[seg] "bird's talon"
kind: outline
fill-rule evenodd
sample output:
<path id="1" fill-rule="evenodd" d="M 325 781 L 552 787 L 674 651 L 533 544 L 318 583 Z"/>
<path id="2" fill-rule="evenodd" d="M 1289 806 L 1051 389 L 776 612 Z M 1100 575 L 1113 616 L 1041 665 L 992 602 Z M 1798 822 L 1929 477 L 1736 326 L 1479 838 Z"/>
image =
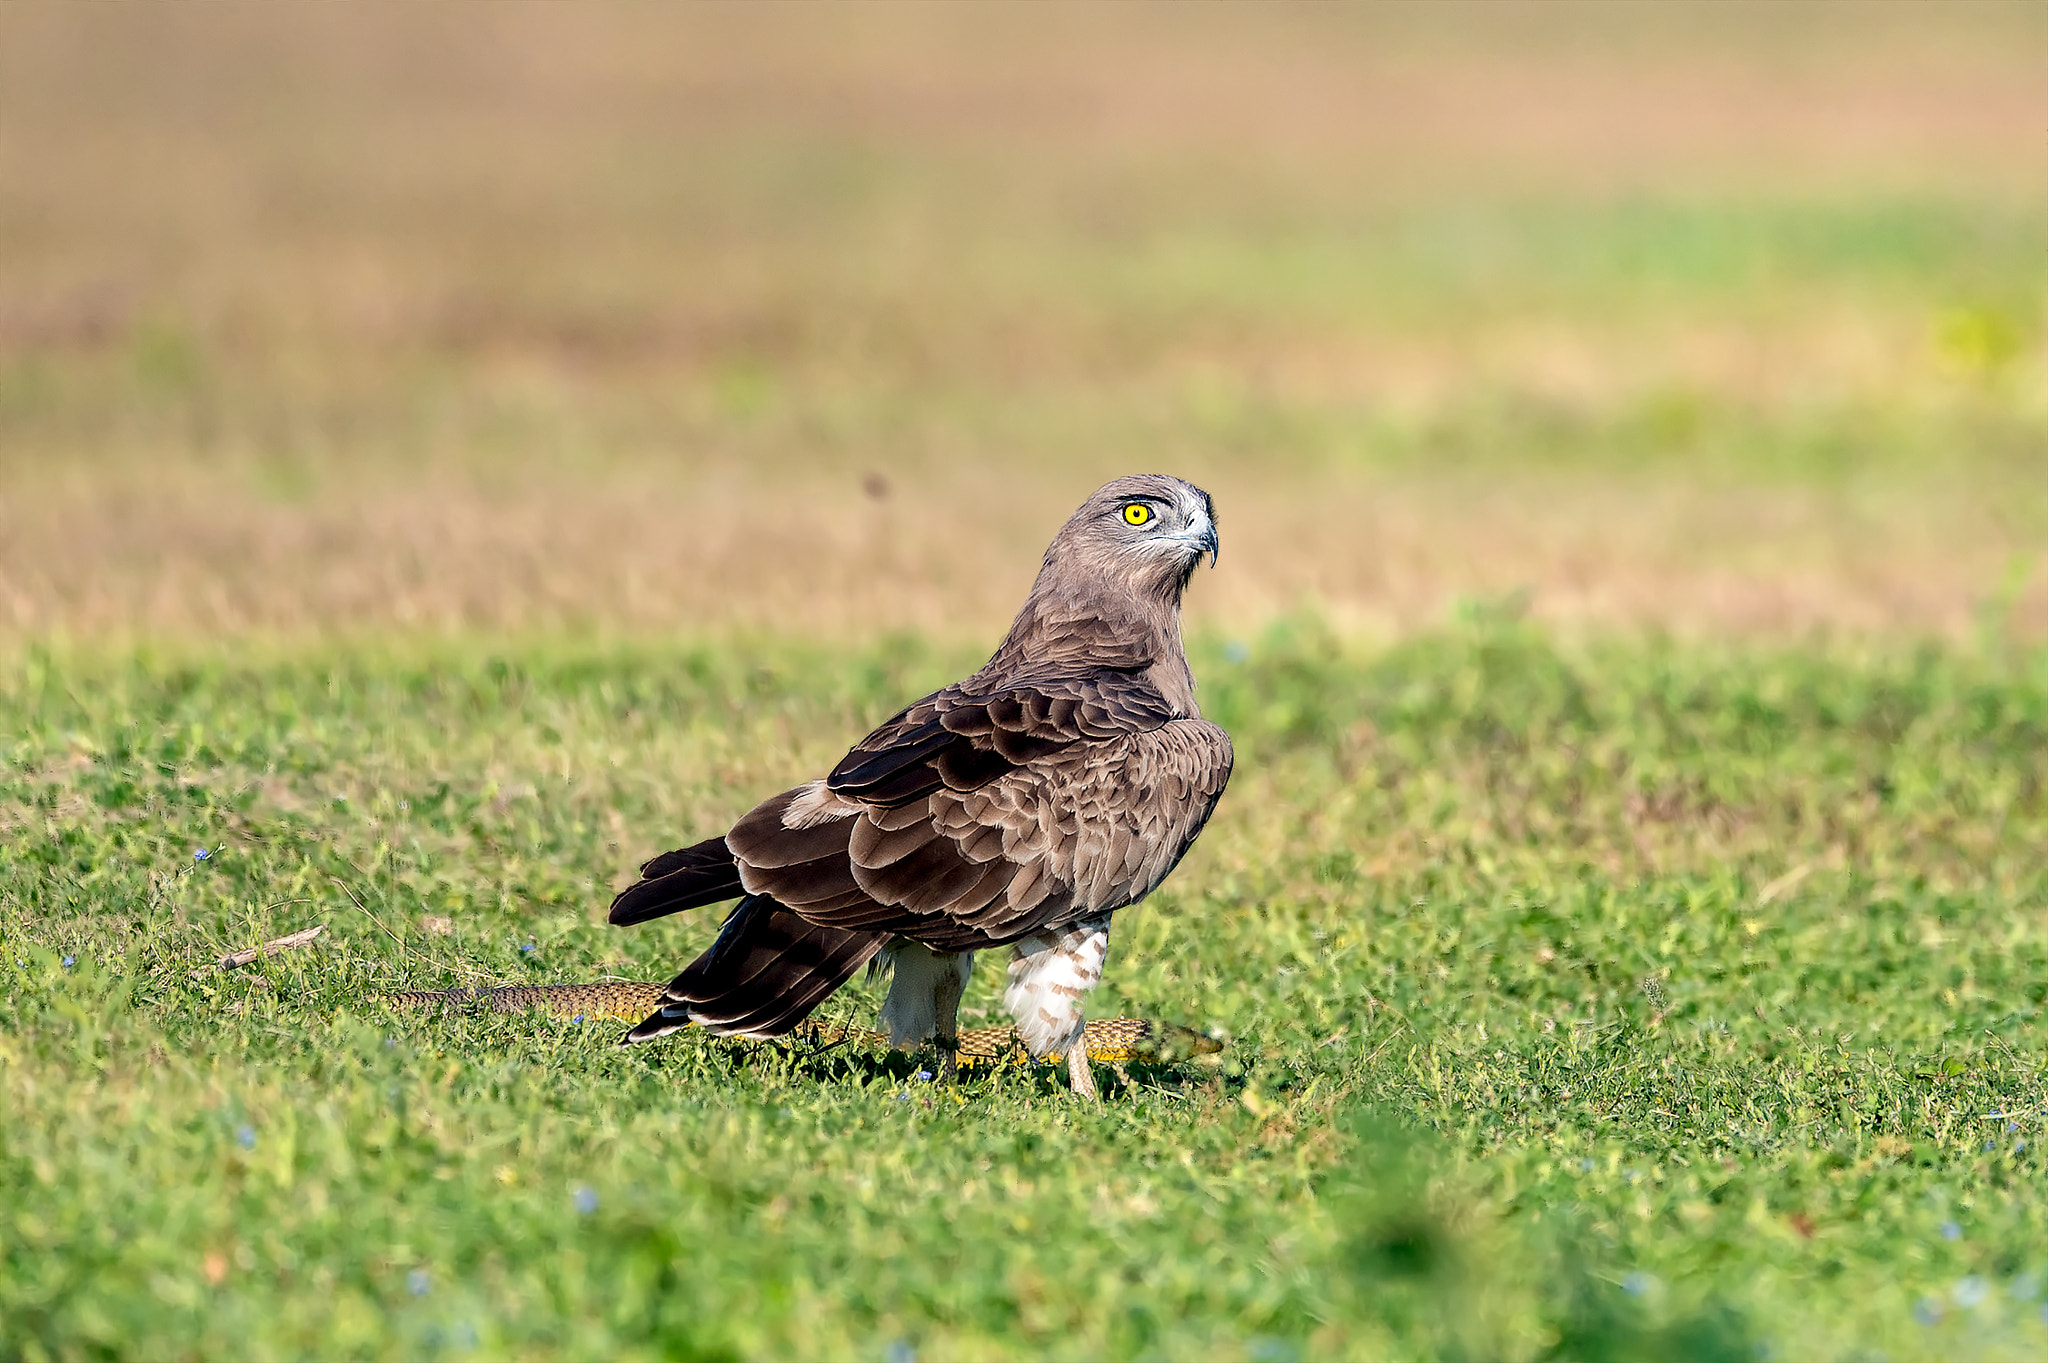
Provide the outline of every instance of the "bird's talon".
<path id="1" fill-rule="evenodd" d="M 1071 1090 L 1075 1097 L 1091 1101 L 1100 1101 L 1085 1046 L 1077 1041 L 1068 1053 L 1068 1065 Z"/>

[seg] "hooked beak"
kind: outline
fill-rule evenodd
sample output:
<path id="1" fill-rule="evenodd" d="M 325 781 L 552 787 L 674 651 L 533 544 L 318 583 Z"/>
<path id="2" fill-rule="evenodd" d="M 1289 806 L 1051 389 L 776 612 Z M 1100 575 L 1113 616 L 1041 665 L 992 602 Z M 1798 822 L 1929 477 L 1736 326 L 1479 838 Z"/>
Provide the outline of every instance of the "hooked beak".
<path id="1" fill-rule="evenodd" d="M 1209 557 L 1213 569 L 1220 558 L 1220 544 L 1212 507 L 1206 508 L 1199 526 L 1196 542 L 1198 563 L 1201 554 L 1206 553 Z"/>
<path id="2" fill-rule="evenodd" d="M 1185 572 L 1190 573 L 1198 566 L 1204 556 L 1208 557 L 1213 568 L 1219 553 L 1219 542 L 1213 523 L 1205 519 L 1172 538 L 1171 543 L 1182 547 L 1181 552 L 1185 553 L 1192 549 L 1192 553 L 1185 561 Z"/>

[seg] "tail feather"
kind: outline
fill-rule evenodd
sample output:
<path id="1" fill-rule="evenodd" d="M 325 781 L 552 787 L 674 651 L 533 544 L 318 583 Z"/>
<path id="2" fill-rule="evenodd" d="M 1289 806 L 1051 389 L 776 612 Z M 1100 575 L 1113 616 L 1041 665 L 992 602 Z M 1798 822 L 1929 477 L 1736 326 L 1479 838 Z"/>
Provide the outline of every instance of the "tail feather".
<path id="1" fill-rule="evenodd" d="M 823 927 L 809 923 L 771 899 L 750 895 L 734 910 L 713 945 L 679 974 L 664 993 L 662 1007 L 624 1035 L 621 1044 L 654 1039 L 695 1023 L 715 1033 L 765 1038 L 787 1034 L 876 954 L 892 934 Z"/>
<path id="2" fill-rule="evenodd" d="M 656 1039 L 687 1028 L 692 1021 L 687 1004 L 676 1004 L 663 1007 L 640 1022 L 621 1036 L 618 1045 L 623 1046 Z"/>
<path id="3" fill-rule="evenodd" d="M 641 879 L 617 895 L 610 908 L 609 922 L 623 926 L 739 897 L 744 893 L 735 859 L 722 836 L 659 855 L 641 866 Z"/>

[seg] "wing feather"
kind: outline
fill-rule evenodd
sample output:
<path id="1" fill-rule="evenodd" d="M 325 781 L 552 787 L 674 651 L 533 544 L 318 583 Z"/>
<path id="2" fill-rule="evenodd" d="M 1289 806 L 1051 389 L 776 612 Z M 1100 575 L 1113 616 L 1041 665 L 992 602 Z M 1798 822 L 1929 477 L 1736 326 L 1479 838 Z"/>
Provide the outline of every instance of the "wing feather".
<path id="1" fill-rule="evenodd" d="M 1018 685 L 981 697 L 951 687 L 904 710 L 855 746 L 824 781 L 776 795 L 739 820 L 725 839 L 745 889 L 822 928 L 902 934 L 940 951 L 994 946 L 1136 901 L 1157 885 L 1199 831 L 1229 775 L 1229 742 L 1220 728 L 1194 717 L 1175 717 L 1153 684 L 1138 674 L 1100 673 L 1082 678 Z"/>
<path id="2" fill-rule="evenodd" d="M 652 858 L 641 867 L 640 880 L 617 895 L 609 909 L 609 921 L 616 925 L 629 925 L 736 897 L 743 891 L 737 861 L 722 836 Z"/>
<path id="3" fill-rule="evenodd" d="M 854 821 L 848 845 L 848 851 L 855 865 L 867 870 L 879 870 L 891 866 L 924 847 L 941 835 L 929 817 L 901 827 L 885 829 L 865 817 Z"/>
<path id="4" fill-rule="evenodd" d="M 834 856 L 844 856 L 851 827 L 851 816 L 812 823 L 799 818 L 793 828 L 790 822 L 790 806 L 807 788 L 799 787 L 768 799 L 740 819 L 726 835 L 726 841 L 741 866 L 743 882 L 748 870 L 790 867 Z"/>
<path id="5" fill-rule="evenodd" d="M 961 857 L 951 841 L 934 838 L 915 852 L 884 867 L 870 869 L 856 864 L 853 875 L 864 891 L 879 903 L 896 905 L 912 917 L 941 913 L 979 878 L 979 867 Z"/>
<path id="6" fill-rule="evenodd" d="M 962 856 L 979 863 L 993 862 L 1002 857 L 1004 849 L 1004 830 L 1000 825 L 973 823 L 958 836 L 958 847 Z"/>
<path id="7" fill-rule="evenodd" d="M 774 877 L 775 897 L 788 907 L 825 914 L 861 901 L 866 896 L 854 879 L 846 857 L 842 854 L 779 869 Z"/>

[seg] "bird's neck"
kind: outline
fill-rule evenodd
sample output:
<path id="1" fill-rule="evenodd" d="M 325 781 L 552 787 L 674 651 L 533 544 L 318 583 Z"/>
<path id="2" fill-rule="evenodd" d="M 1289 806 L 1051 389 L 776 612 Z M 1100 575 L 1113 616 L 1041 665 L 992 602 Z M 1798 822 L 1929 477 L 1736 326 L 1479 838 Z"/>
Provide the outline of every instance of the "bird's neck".
<path id="1" fill-rule="evenodd" d="M 1137 596 L 1094 591 L 1069 584 L 1053 584 L 1040 580 L 1014 621 L 1003 642 L 976 679 L 999 687 L 1027 675 L 1108 669 L 1145 674 L 1177 714 L 1197 715 L 1193 677 L 1184 652 L 1180 623 L 1180 591 L 1177 582 L 1168 591 Z"/>

